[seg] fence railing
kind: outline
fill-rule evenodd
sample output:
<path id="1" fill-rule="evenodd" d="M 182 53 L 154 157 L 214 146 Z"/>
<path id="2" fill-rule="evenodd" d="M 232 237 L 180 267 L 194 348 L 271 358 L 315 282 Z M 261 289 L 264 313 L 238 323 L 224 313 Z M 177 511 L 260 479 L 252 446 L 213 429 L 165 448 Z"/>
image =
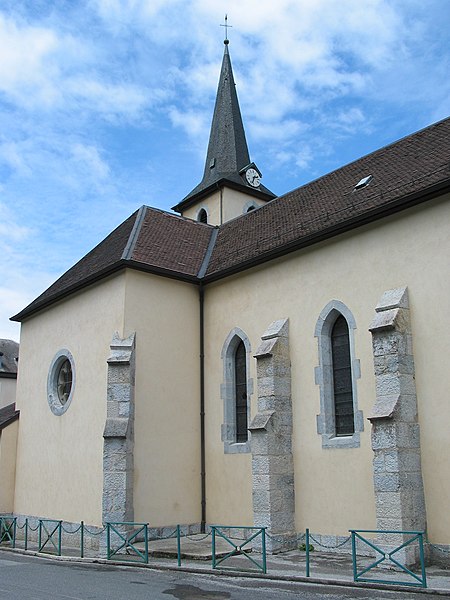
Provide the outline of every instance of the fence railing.
<path id="1" fill-rule="evenodd" d="M 394 584 L 415 587 L 427 588 L 423 537 L 425 532 L 413 531 L 379 530 L 350 530 L 352 541 L 353 576 L 355 582 L 364 582 Z M 357 540 L 358 540 L 376 552 L 376 560 L 358 571 L 357 562 Z M 385 579 L 381 577 L 364 577 L 368 573 L 383 564 L 387 568 L 392 567 L 397 569 L 397 571 L 408 576 L 407 580 L 401 580 Z M 414 572 L 401 562 L 399 554 L 402 550 L 411 551 L 415 552 L 416 547 L 419 551 L 420 576 Z M 387 541 L 388 548 L 382 548 L 379 540 L 386 535 L 390 536 Z M 407 540 L 403 541 L 399 544 L 393 541 L 399 537 L 410 536 Z M 377 536 L 375 544 L 374 539 L 368 539 L 361 534 L 365 535 L 369 534 Z M 377 574 L 382 572 L 380 568 Z"/>
<path id="2" fill-rule="evenodd" d="M 203 544 L 211 536 L 212 569 L 222 568 L 243 571 L 255 570 L 267 574 L 266 541 L 275 542 L 281 541 L 267 533 L 266 528 L 237 526 L 211 526 L 210 531 L 202 535 L 189 533 L 185 526 L 178 525 L 168 536 L 157 536 L 154 528 L 150 539 L 149 523 L 119 522 L 110 522 L 99 528 L 89 528 L 83 523 L 70 525 L 60 520 L 26 518 L 22 520 L 16 516 L 2 515 L 0 519 L 0 544 L 59 556 L 66 555 L 85 557 L 89 539 L 91 555 L 97 557 L 101 554 L 109 559 L 131 562 L 148 563 L 152 543 L 158 540 L 175 540 L 177 565 L 181 567 L 183 539 Z M 308 529 L 297 541 L 305 541 L 297 547 L 305 551 L 305 577 L 311 577 L 312 550 L 336 551 L 351 541 L 351 551 L 352 563 L 349 567 L 349 575 L 354 581 L 422 587 L 427 587 L 424 551 L 424 532 L 412 531 L 362 530 L 349 530 L 349 537 L 328 541 L 319 536 L 314 537 Z M 401 561 L 405 553 L 412 553 L 418 557 L 419 570 L 410 568 L 411 558 Z M 386 541 L 386 547 L 382 547 L 381 540 L 384 536 L 390 536 Z M 222 540 L 222 547 L 218 553 L 218 540 Z M 103 535 L 101 543 L 94 538 Z M 391 567 L 391 571 L 383 570 L 383 566 Z M 431 548 L 435 547 L 427 540 L 427 545 Z M 364 555 L 364 564 L 358 567 L 360 563 Z M 93 549 L 101 546 L 102 552 Z"/>
<path id="3" fill-rule="evenodd" d="M 107 544 L 107 559 L 110 560 L 114 557 L 120 561 L 124 555 L 127 561 L 133 558 L 145 563 L 149 563 L 148 536 L 148 523 L 120 522 L 106 522 Z M 137 541 L 143 543 L 143 549 L 137 545 Z M 138 539 L 143 537 L 143 540 Z"/>
<path id="4" fill-rule="evenodd" d="M 267 573 L 266 549 L 266 527 L 241 527 L 219 526 L 211 526 L 212 540 L 212 568 L 215 569 L 227 560 L 237 556 L 243 556 L 254 565 L 257 569 L 263 573 Z M 216 538 L 217 536 L 225 541 L 232 549 L 222 557 L 218 558 L 216 551 Z M 257 540 L 260 541 L 261 563 L 250 555 Z M 232 537 L 232 531 L 245 533 L 250 535 L 243 538 Z M 236 570 L 244 570 L 234 565 L 228 568 Z M 230 532 L 228 535 L 224 532 Z"/>
<path id="5" fill-rule="evenodd" d="M 13 548 L 20 547 L 26 551 L 32 548 L 39 553 L 56 555 L 60 556 L 64 553 L 85 558 L 86 542 L 86 536 L 94 537 L 101 535 L 107 528 L 93 529 L 86 526 L 83 521 L 74 528 L 68 528 L 62 520 L 42 519 L 33 519 L 25 518 L 21 525 L 17 517 L 7 516 L 0 516 L 0 543 L 6 543 Z M 63 539 L 79 534 L 78 543 L 71 543 L 69 547 L 63 548 Z"/>
<path id="6" fill-rule="evenodd" d="M 9 542 L 12 547 L 16 546 L 15 545 L 16 531 L 16 518 L 14 517 L 10 518 L 6 517 L 0 517 L 0 543 Z"/>

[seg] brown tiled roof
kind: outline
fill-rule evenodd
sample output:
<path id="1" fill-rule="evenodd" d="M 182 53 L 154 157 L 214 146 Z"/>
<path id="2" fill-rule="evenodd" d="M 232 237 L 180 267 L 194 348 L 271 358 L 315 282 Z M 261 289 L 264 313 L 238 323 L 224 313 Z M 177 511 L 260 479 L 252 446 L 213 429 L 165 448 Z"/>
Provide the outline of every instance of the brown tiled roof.
<path id="1" fill-rule="evenodd" d="M 196 277 L 200 269 L 214 228 L 210 225 L 203 224 L 162 211 L 145 207 L 145 212 L 136 242 L 129 255 L 129 260 L 146 265 L 152 265 L 168 272 L 172 272 L 189 277 Z"/>
<path id="2" fill-rule="evenodd" d="M 0 409 L 0 430 L 4 429 L 7 426 L 19 418 L 20 411 L 15 409 L 15 403 L 14 403 Z"/>
<path id="3" fill-rule="evenodd" d="M 448 188 L 450 181 L 450 119 L 446 119 L 341 168 L 268 203 L 260 208 L 226 223 L 220 228 L 206 273 L 206 281 L 224 276 L 230 273 L 313 243 L 416 203 L 425 200 L 433 190 Z M 370 175 L 374 177 L 367 187 L 355 190 L 355 185 L 363 178 Z"/>
<path id="4" fill-rule="evenodd" d="M 217 228 L 156 209 L 143 207 L 128 219 L 33 302 L 13 319 L 19 321 L 59 299 L 124 267 L 130 267 L 198 283 L 201 279 L 206 283 L 317 242 L 424 201 L 450 190 L 450 122 L 449 118 L 360 159 L 270 202 L 262 207 L 229 221 Z M 369 175 L 373 178 L 366 187 L 355 190 L 356 183 Z"/>
<path id="5" fill-rule="evenodd" d="M 97 246 L 63 275 L 58 280 L 22 311 L 11 319 L 19 321 L 77 290 L 127 266 L 185 280 L 195 280 L 208 247 L 210 237 L 213 230 L 212 226 L 200 223 L 166 212 L 144 206 L 133 214 Z"/>

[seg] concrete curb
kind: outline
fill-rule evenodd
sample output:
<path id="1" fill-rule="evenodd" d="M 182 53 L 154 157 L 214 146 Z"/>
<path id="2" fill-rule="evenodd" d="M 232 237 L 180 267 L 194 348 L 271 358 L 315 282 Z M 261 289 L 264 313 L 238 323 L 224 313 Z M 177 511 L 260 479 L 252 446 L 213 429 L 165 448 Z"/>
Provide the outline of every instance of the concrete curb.
<path id="1" fill-rule="evenodd" d="M 149 570 L 182 572 L 226 577 L 256 579 L 268 582 L 281 582 L 295 584 L 305 584 L 364 589 L 372 589 L 420 594 L 432 594 L 450 597 L 450 589 L 429 587 L 425 588 L 392 584 L 360 583 L 349 580 L 337 579 L 326 577 L 321 578 L 271 573 L 266 574 L 254 572 L 205 568 L 207 567 L 169 565 L 109 560 L 104 558 L 86 558 L 66 556 L 58 556 L 15 548 L 0 548 L 0 551 L 36 557 L 45 560 L 52 560 L 62 562 L 88 564 L 94 565 L 99 564 L 122 568 L 139 568 Z"/>

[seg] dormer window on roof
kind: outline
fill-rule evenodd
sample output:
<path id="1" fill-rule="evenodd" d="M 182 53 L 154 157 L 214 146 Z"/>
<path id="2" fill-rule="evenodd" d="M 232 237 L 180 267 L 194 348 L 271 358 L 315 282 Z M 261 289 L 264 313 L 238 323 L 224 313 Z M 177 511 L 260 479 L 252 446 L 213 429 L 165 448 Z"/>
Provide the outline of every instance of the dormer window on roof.
<path id="1" fill-rule="evenodd" d="M 370 182 L 372 181 L 373 177 L 372 175 L 369 175 L 363 178 L 355 185 L 354 190 L 358 190 L 363 188 L 369 185 Z"/>

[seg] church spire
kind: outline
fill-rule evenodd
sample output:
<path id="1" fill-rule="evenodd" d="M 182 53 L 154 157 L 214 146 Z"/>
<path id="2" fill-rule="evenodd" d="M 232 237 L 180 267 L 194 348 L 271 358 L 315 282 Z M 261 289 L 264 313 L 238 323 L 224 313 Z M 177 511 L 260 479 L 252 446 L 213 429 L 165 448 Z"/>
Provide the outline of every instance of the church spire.
<path id="1" fill-rule="evenodd" d="M 177 205 L 173 209 L 179 212 L 203 198 L 218 187 L 227 186 L 247 193 L 264 201 L 272 199 L 275 195 L 259 183 L 260 174 L 255 165 L 251 162 L 238 100 L 229 51 L 229 43 L 227 32 L 229 25 L 225 22 L 226 32 L 224 42 L 224 51 L 215 104 L 203 177 L 201 182 Z"/>
<path id="2" fill-rule="evenodd" d="M 242 169 L 249 165 L 250 161 L 249 153 L 236 90 L 228 47 L 228 39 L 224 40 L 224 52 L 210 135 L 203 179 L 202 183 L 208 185 L 223 177 L 227 178 L 237 176 Z"/>

